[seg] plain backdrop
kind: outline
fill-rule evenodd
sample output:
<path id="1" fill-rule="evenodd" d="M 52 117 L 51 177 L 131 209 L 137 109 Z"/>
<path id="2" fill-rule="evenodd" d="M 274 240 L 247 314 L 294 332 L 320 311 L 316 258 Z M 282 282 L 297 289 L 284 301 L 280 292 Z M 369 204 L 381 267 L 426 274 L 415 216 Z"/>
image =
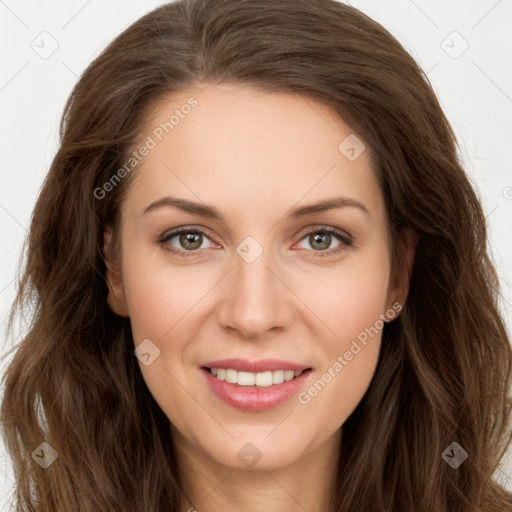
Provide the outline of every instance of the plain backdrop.
<path id="1" fill-rule="evenodd" d="M 5 334 L 6 314 L 13 299 L 16 285 L 14 278 L 32 210 L 40 187 L 57 148 L 59 120 L 66 100 L 75 82 L 86 67 L 113 38 L 139 17 L 164 2 L 125 0 L 55 0 L 51 2 L 0 0 L 0 226 L 1 230 L 0 293 L 0 353 L 4 353 L 15 340 L 7 340 Z M 465 166 L 481 198 L 488 222 L 491 251 L 502 282 L 502 309 L 510 332 L 512 313 L 512 240 L 510 225 L 512 217 L 512 0 L 351 0 L 351 4 L 366 13 L 393 33 L 427 73 L 444 110 L 458 137 Z M 3 444 L 0 448 L 0 474 L 7 476 L 0 479 L 0 510 L 8 510 L 7 498 L 14 483 Z M 512 458 L 510 454 L 496 478 L 512 491 Z M 0 370 L 3 375 L 7 361 L 3 361 Z"/>

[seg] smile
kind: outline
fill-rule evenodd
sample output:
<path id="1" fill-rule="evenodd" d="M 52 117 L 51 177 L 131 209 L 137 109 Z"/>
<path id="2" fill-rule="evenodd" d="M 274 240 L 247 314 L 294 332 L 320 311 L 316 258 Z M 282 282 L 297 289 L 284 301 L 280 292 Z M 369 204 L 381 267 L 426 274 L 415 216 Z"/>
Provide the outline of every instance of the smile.
<path id="1" fill-rule="evenodd" d="M 214 396 L 226 404 L 243 411 L 256 412 L 262 412 L 275 408 L 288 401 L 305 387 L 312 374 L 312 368 L 301 370 L 278 370 L 259 372 L 238 371 L 230 368 L 212 368 L 203 366 L 200 369 L 208 387 Z"/>
<path id="2" fill-rule="evenodd" d="M 243 386 L 269 387 L 275 385 L 294 379 L 302 374 L 301 370 L 296 371 L 290 370 L 281 370 L 260 372 L 256 373 L 244 371 L 238 371 L 233 369 L 217 368 L 208 368 L 213 376 L 222 381 Z"/>

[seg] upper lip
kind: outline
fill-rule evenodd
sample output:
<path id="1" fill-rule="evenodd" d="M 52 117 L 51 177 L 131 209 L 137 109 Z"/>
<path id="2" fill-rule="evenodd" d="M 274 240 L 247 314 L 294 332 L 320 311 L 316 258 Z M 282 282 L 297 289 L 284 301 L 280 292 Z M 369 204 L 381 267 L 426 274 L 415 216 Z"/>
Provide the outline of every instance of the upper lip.
<path id="1" fill-rule="evenodd" d="M 235 359 L 226 359 L 206 362 L 202 363 L 202 366 L 210 368 L 214 368 L 233 369 L 239 371 L 244 371 L 254 373 L 269 371 L 286 370 L 303 371 L 312 367 L 298 363 L 295 363 L 288 361 L 273 359 L 266 359 L 255 361 L 251 361 L 237 358 Z"/>

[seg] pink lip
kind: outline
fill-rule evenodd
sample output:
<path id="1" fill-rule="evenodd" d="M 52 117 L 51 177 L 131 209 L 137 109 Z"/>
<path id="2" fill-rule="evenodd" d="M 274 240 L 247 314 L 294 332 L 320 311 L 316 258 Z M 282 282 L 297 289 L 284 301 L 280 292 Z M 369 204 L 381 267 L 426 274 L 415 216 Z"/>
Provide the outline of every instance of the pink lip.
<path id="1" fill-rule="evenodd" d="M 222 381 L 213 376 L 207 368 L 200 368 L 210 388 L 215 395 L 227 404 L 242 410 L 254 412 L 265 411 L 277 407 L 288 400 L 298 392 L 312 371 L 305 371 L 299 376 L 289 381 L 267 387 L 247 386 L 242 386 Z"/>
<path id="2" fill-rule="evenodd" d="M 311 367 L 286 361 L 274 359 L 267 359 L 256 361 L 251 361 L 243 359 L 225 359 L 223 360 L 217 360 L 203 363 L 201 366 L 211 368 L 216 368 L 233 369 L 239 371 L 244 371 L 254 373 L 269 371 L 285 370 L 302 371 Z"/>

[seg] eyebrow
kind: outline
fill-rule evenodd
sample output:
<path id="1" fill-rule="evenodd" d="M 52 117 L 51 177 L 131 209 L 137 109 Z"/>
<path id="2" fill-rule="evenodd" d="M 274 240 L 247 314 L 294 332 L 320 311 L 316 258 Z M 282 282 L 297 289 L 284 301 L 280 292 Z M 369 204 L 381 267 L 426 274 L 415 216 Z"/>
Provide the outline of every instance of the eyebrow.
<path id="1" fill-rule="evenodd" d="M 162 207 L 173 207 L 187 213 L 195 214 L 200 216 L 219 220 L 224 223 L 224 216 L 214 207 L 206 204 L 169 196 L 160 199 L 153 202 L 144 210 L 143 215 Z M 293 209 L 284 217 L 287 219 L 299 219 L 306 216 L 334 209 L 346 207 L 354 207 L 359 209 L 364 212 L 367 216 L 371 217 L 369 210 L 365 205 L 355 199 L 344 197 L 334 197 L 336 198 L 327 199 L 311 204 Z"/>

